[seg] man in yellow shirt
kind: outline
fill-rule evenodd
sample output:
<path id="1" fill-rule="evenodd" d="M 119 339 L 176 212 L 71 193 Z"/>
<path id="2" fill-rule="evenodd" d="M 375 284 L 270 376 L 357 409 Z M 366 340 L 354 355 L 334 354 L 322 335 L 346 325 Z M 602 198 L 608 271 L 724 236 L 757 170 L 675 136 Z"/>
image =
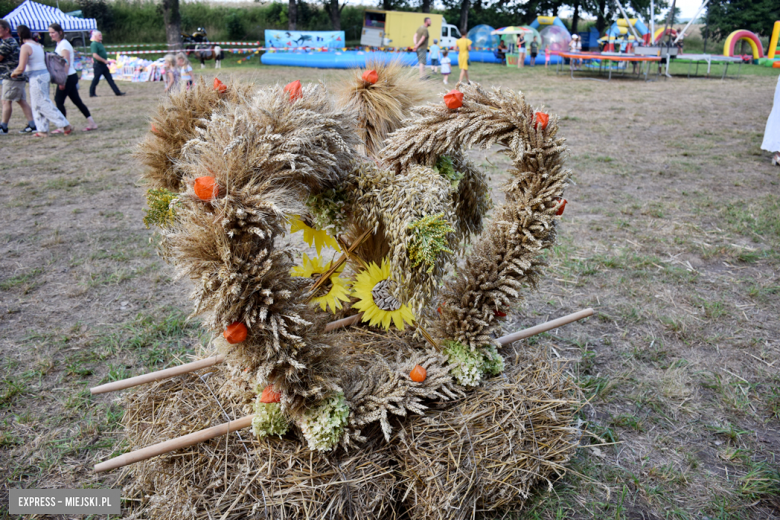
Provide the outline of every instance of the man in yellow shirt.
<path id="1" fill-rule="evenodd" d="M 465 77 L 466 82 L 470 84 L 468 71 L 469 63 L 469 52 L 473 42 L 464 35 L 455 42 L 459 52 L 458 57 L 458 65 L 460 69 L 460 74 L 459 83 L 462 83 Z"/>
<path id="2" fill-rule="evenodd" d="M 414 42 L 413 50 L 417 53 L 420 75 L 420 79 L 424 79 L 425 75 L 425 67 L 427 63 L 427 53 L 429 42 L 429 35 L 428 28 L 431 24 L 431 19 L 427 17 L 424 20 L 424 24 L 419 28 L 413 36 L 413 44 Z"/>

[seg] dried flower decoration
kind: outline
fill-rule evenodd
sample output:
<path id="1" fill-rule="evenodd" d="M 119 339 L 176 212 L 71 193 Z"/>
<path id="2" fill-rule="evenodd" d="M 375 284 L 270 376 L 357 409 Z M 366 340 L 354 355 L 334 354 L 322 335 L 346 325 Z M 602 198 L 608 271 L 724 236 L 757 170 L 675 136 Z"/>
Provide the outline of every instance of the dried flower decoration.
<path id="1" fill-rule="evenodd" d="M 247 338 L 248 332 L 247 326 L 240 322 L 235 322 L 228 326 L 223 333 L 226 340 L 231 344 L 236 344 L 244 342 Z"/>
<path id="2" fill-rule="evenodd" d="M 260 399 L 260 403 L 279 403 L 281 400 L 281 393 L 273 391 L 273 385 L 267 385 L 263 390 Z"/>
<path id="3" fill-rule="evenodd" d="M 405 323 L 413 323 L 414 316 L 411 310 L 392 296 L 391 291 L 393 281 L 389 279 L 390 275 L 390 266 L 386 259 L 382 263 L 381 267 L 372 262 L 367 269 L 358 274 L 353 287 L 353 296 L 359 300 L 352 306 L 364 313 L 362 321 L 367 322 L 371 325 L 389 329 L 391 322 L 402 332 L 405 327 Z"/>
<path id="4" fill-rule="evenodd" d="M 193 186 L 193 189 L 197 197 L 202 200 L 211 200 L 219 195 L 219 185 L 213 177 L 209 176 L 203 176 L 196 179 Z"/>
<path id="5" fill-rule="evenodd" d="M 342 308 L 342 302 L 348 302 L 350 299 L 350 287 L 346 280 L 339 276 L 346 265 L 343 265 L 330 276 L 328 280 L 318 292 L 319 296 L 314 297 L 310 302 L 319 306 L 323 312 L 329 307 L 331 312 L 335 313 Z M 291 276 L 307 278 L 314 280 L 318 279 L 320 275 L 328 271 L 332 267 L 332 262 L 326 262 L 322 257 L 318 256 L 311 259 L 304 252 L 302 260 L 302 265 L 291 268 Z"/>
<path id="6" fill-rule="evenodd" d="M 446 105 L 449 109 L 456 109 L 462 107 L 464 97 L 463 93 L 455 89 L 453 89 L 443 97 Z"/>
<path id="7" fill-rule="evenodd" d="M 158 189 L 151 189 L 147 191 L 147 204 L 149 209 L 145 210 L 147 215 L 142 219 L 147 228 L 153 225 L 161 227 L 167 227 L 173 224 L 176 215 L 174 208 L 177 195 L 163 187 Z"/>
<path id="8" fill-rule="evenodd" d="M 217 78 L 215 78 L 214 81 L 213 85 L 215 90 L 217 90 L 220 94 L 224 94 L 227 90 L 227 85 L 226 85 L 221 81 Z"/>
<path id="9" fill-rule="evenodd" d="M 302 85 L 299 80 L 295 80 L 295 81 L 288 84 L 284 87 L 284 92 L 289 93 L 289 99 L 291 103 L 303 97 L 302 92 Z"/>
<path id="10" fill-rule="evenodd" d="M 310 246 L 314 245 L 317 251 L 317 254 L 320 255 L 323 246 L 328 246 L 340 252 L 340 248 L 337 241 L 324 230 L 315 229 L 304 222 L 299 215 L 294 215 L 291 224 L 291 233 L 295 233 L 299 231 L 303 231 L 303 240 Z"/>
<path id="11" fill-rule="evenodd" d="M 431 273 L 435 266 L 437 257 L 441 253 L 454 253 L 447 246 L 449 234 L 455 231 L 443 218 L 443 213 L 426 216 L 409 224 L 407 228 L 412 234 L 408 247 L 408 254 L 414 268 L 423 264 L 427 268 L 426 272 Z"/>
<path id="12" fill-rule="evenodd" d="M 541 123 L 542 129 L 546 129 L 548 125 L 549 121 L 549 115 L 545 113 L 536 111 L 534 114 L 536 117 L 537 125 Z"/>
<path id="13" fill-rule="evenodd" d="M 376 84 L 378 80 L 378 75 L 376 70 L 366 70 L 361 76 L 364 81 L 370 84 Z"/>
<path id="14" fill-rule="evenodd" d="M 419 383 L 424 382 L 427 376 L 427 372 L 425 368 L 418 364 L 414 367 L 410 373 L 410 377 L 412 381 Z"/>

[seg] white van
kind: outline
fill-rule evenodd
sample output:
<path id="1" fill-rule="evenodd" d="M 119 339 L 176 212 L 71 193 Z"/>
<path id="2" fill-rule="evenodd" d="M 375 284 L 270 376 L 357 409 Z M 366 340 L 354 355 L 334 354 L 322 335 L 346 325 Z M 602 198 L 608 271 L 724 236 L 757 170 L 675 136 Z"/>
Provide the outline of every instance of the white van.
<path id="1" fill-rule="evenodd" d="M 450 48 L 454 47 L 456 40 L 460 38 L 461 34 L 459 30 L 456 26 L 449 24 L 448 25 L 445 20 L 442 24 L 441 37 L 439 44 L 441 47 L 445 47 Z"/>

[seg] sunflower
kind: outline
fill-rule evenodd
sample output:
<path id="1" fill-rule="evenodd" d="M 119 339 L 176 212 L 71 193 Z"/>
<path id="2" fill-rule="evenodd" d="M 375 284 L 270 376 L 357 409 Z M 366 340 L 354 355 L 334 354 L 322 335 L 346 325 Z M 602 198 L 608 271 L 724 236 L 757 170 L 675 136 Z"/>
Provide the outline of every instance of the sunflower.
<path id="1" fill-rule="evenodd" d="M 415 320 L 412 312 L 407 306 L 402 304 L 390 294 L 390 287 L 394 282 L 389 280 L 390 268 L 386 258 L 380 267 L 373 262 L 369 264 L 368 268 L 359 273 L 353 286 L 353 296 L 360 300 L 352 306 L 364 313 L 362 321 L 369 321 L 369 325 L 379 325 L 388 330 L 392 320 L 399 330 L 404 330 L 405 322 L 411 324 Z"/>
<path id="2" fill-rule="evenodd" d="M 320 294 L 324 289 L 328 289 L 327 293 L 312 299 L 312 303 L 319 304 L 323 312 L 329 306 L 333 313 L 342 308 L 342 301 L 349 301 L 349 287 L 347 282 L 338 275 L 344 270 L 344 264 L 329 277 L 329 284 L 327 281 L 319 290 Z M 303 256 L 303 265 L 291 268 L 291 275 L 297 277 L 302 277 L 316 279 L 331 268 L 332 262 L 327 262 L 322 258 L 318 256 L 311 259 L 304 253 Z"/>
<path id="3" fill-rule="evenodd" d="M 299 215 L 294 215 L 291 224 L 291 233 L 295 233 L 303 229 L 304 234 L 303 239 L 310 247 L 313 243 L 319 256 L 321 254 L 321 250 L 324 244 L 338 251 L 341 250 L 336 240 L 325 231 L 315 229 L 306 224 Z"/>

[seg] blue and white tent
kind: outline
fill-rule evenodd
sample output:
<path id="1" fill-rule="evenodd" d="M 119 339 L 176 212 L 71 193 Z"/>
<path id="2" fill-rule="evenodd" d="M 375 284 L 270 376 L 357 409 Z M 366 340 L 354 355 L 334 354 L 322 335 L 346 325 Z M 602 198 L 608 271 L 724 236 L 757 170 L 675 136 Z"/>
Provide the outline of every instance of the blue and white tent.
<path id="1" fill-rule="evenodd" d="M 30 0 L 25 0 L 21 5 L 2 18 L 11 25 L 11 30 L 14 31 L 17 25 L 25 25 L 30 28 L 33 32 L 44 32 L 48 30 L 48 26 L 52 23 L 59 23 L 65 32 L 71 32 L 97 30 L 97 24 L 95 19 L 85 19 L 69 16 L 57 8 L 37 3 Z"/>

